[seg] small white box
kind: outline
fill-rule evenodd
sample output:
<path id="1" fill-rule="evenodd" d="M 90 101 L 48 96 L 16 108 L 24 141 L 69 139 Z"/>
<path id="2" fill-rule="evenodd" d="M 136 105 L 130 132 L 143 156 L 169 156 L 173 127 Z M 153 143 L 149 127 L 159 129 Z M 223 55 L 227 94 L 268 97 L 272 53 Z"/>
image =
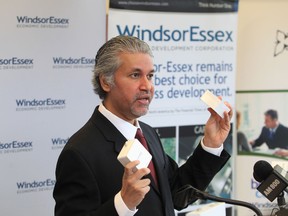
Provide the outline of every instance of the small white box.
<path id="1" fill-rule="evenodd" d="M 221 202 L 215 202 L 217 203 L 212 203 L 205 205 L 204 206 L 197 209 L 188 213 L 186 213 L 186 216 L 225 216 L 226 214 L 226 212 L 225 203 Z"/>
<path id="2" fill-rule="evenodd" d="M 145 147 L 137 140 L 139 139 L 134 139 L 126 141 L 119 154 L 117 158 L 123 166 L 126 166 L 126 164 L 132 161 L 138 160 L 141 162 L 135 167 L 138 169 L 149 167 L 148 166 L 152 158 L 151 154 L 147 151 Z"/>
<path id="3" fill-rule="evenodd" d="M 208 90 L 207 89 L 203 95 L 202 95 L 200 99 L 210 107 L 220 116 L 223 118 L 224 118 L 224 111 L 229 112 L 230 110 L 224 103 L 223 101 L 222 101 L 216 96 Z"/>

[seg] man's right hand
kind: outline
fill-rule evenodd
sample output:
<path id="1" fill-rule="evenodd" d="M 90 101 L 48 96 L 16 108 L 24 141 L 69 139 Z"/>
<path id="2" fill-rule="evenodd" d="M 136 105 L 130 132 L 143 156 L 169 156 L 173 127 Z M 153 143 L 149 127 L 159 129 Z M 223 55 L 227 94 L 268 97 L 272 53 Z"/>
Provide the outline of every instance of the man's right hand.
<path id="1" fill-rule="evenodd" d="M 148 168 L 144 168 L 137 170 L 136 166 L 141 162 L 137 160 L 129 163 L 125 166 L 124 175 L 123 175 L 121 192 L 121 196 L 123 200 L 126 205 L 130 210 L 134 210 L 142 201 L 147 193 L 149 192 L 150 188 L 150 179 L 148 178 L 142 178 L 145 176 L 149 174 L 150 173 L 150 169 Z"/>

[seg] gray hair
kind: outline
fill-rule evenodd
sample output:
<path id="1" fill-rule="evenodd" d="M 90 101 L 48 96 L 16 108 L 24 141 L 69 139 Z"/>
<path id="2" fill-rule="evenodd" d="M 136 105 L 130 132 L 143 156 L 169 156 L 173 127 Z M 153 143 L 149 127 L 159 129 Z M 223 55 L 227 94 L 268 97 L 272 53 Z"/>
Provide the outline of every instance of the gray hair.
<path id="1" fill-rule="evenodd" d="M 114 86 L 114 75 L 117 69 L 120 67 L 121 63 L 119 56 L 119 54 L 124 53 L 140 53 L 147 54 L 153 57 L 152 51 L 147 43 L 137 38 L 138 37 L 120 35 L 113 38 L 109 40 L 99 49 L 95 58 L 95 64 L 93 72 L 93 76 L 92 83 L 94 88 L 94 92 L 99 95 L 100 99 L 105 99 L 106 93 L 101 86 L 99 77 L 103 77 L 110 86 Z"/>

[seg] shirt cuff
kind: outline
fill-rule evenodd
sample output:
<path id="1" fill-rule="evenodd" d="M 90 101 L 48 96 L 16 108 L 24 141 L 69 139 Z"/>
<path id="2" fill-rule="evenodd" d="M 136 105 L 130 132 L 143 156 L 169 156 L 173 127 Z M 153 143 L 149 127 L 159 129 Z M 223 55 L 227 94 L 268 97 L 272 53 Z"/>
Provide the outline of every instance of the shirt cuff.
<path id="1" fill-rule="evenodd" d="M 213 148 L 205 146 L 203 141 L 204 137 L 202 137 L 201 141 L 201 145 L 203 149 L 207 152 L 217 156 L 220 156 L 224 148 L 222 143 L 221 146 L 217 148 Z"/>
<path id="2" fill-rule="evenodd" d="M 133 210 L 130 210 L 126 205 L 123 200 L 121 196 L 121 193 L 119 192 L 115 195 L 114 200 L 114 202 L 115 208 L 119 216 L 134 216 L 138 210 L 137 209 Z"/>

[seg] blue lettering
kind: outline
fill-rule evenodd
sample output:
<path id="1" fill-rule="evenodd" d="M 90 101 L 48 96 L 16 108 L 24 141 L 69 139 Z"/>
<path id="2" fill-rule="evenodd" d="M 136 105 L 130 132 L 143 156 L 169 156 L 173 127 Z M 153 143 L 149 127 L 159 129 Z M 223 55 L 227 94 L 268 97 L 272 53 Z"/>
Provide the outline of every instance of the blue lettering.
<path id="1" fill-rule="evenodd" d="M 136 27 L 134 24 L 132 30 L 131 29 L 131 33 L 128 26 L 126 25 L 123 32 L 122 33 L 121 28 L 118 24 L 117 26 L 117 29 L 120 35 L 124 35 L 133 36 L 134 34 L 134 32 Z M 139 36 L 138 37 L 139 39 Z"/>
<path id="2" fill-rule="evenodd" d="M 33 64 L 33 60 L 35 59 L 22 59 L 15 57 L 13 57 L 9 59 L 0 59 L 0 65 L 31 65 Z"/>
<path id="3" fill-rule="evenodd" d="M 85 57 L 77 58 L 73 58 L 71 57 L 67 58 L 57 57 L 53 57 L 53 63 L 56 64 L 65 64 L 70 65 L 74 64 L 75 65 L 80 64 L 84 65 L 91 64 L 95 64 L 95 59 L 90 59 Z"/>
<path id="4" fill-rule="evenodd" d="M 173 72 L 193 72 L 193 64 L 176 64 L 171 61 L 167 61 L 167 64 L 166 69 L 168 73 Z"/>
<path id="5" fill-rule="evenodd" d="M 253 179 L 251 179 L 251 189 L 257 189 L 257 187 L 258 187 L 260 183 L 256 181 Z"/>
<path id="6" fill-rule="evenodd" d="M 55 145 L 64 145 L 68 142 L 69 138 L 65 139 L 59 138 L 52 138 L 51 141 L 52 139 L 52 144 Z"/>
<path id="7" fill-rule="evenodd" d="M 18 23 L 37 24 L 60 24 L 65 25 L 69 24 L 69 19 L 61 18 L 56 18 L 52 16 L 46 18 L 42 18 L 37 16 L 35 17 L 21 16 L 17 16 L 17 21 Z"/>
<path id="8" fill-rule="evenodd" d="M 16 103 L 17 107 L 26 106 L 24 107 L 30 106 L 34 107 L 39 106 L 64 106 L 66 102 L 65 100 L 61 99 L 54 100 L 50 98 L 48 98 L 44 100 L 35 100 L 37 99 L 29 100 L 24 99 L 20 100 L 17 100 L 16 98 Z"/>
<path id="9" fill-rule="evenodd" d="M 233 42 L 232 33 L 234 32 L 230 31 L 214 30 L 208 29 L 204 29 L 199 26 L 191 26 L 187 29 L 166 29 L 161 25 L 155 29 L 147 29 L 143 28 L 139 25 L 134 25 L 130 26 L 126 25 L 122 27 L 118 24 L 116 27 L 119 34 L 124 35 L 135 36 L 142 40 L 151 41 L 171 41 L 169 40 L 176 41 L 184 41 L 189 40 L 192 42 Z"/>
<path id="10" fill-rule="evenodd" d="M 32 142 L 28 141 L 30 142 L 23 142 L 13 141 L 10 143 L 1 143 L 0 141 L 0 149 L 6 149 L 4 150 L 10 149 L 25 148 L 32 148 L 33 146 L 32 147 Z"/>
<path id="11" fill-rule="evenodd" d="M 35 181 L 35 180 L 31 182 L 25 182 L 27 181 L 21 182 L 16 182 L 17 188 L 20 189 L 27 189 L 36 188 L 47 187 L 51 187 L 55 185 L 56 181 L 57 180 L 47 179 L 43 181 Z"/>

